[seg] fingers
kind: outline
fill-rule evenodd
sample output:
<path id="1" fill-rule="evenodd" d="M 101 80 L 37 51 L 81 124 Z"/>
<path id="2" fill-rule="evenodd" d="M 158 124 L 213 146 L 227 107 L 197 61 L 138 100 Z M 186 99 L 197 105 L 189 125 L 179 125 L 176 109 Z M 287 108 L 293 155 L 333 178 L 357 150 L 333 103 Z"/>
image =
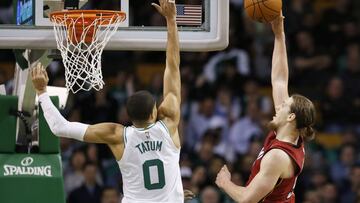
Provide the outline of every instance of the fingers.
<path id="1" fill-rule="evenodd" d="M 48 76 L 46 70 L 42 65 L 41 63 L 37 63 L 36 66 L 31 69 L 30 72 L 32 79 L 43 77 L 47 80 L 48 80 Z"/>
<path id="2" fill-rule="evenodd" d="M 160 3 L 161 8 L 164 8 L 165 0 L 159 0 L 159 5 Z"/>
<path id="3" fill-rule="evenodd" d="M 162 13 L 162 9 L 158 4 L 152 3 L 151 5 L 155 7 L 156 10 L 160 13 Z"/>
<path id="4" fill-rule="evenodd" d="M 35 71 L 35 76 L 38 77 L 40 75 L 41 71 L 41 65 L 39 62 L 36 66 Z"/>
<path id="5" fill-rule="evenodd" d="M 35 68 L 32 68 L 30 71 L 30 73 L 32 77 L 33 80 L 35 77 Z"/>
<path id="6" fill-rule="evenodd" d="M 49 80 L 47 72 L 44 68 L 42 71 L 42 72 L 45 77 L 46 81 L 48 81 Z"/>

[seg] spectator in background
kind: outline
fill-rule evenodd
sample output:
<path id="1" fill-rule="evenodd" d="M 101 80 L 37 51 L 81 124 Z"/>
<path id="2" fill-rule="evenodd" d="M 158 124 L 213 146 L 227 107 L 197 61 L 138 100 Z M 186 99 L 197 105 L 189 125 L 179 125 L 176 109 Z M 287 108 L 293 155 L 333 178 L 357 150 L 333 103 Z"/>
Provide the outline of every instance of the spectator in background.
<path id="1" fill-rule="evenodd" d="M 323 130 L 330 132 L 340 132 L 344 130 L 345 125 L 351 122 L 349 114 L 351 115 L 351 101 L 349 101 L 349 97 L 344 97 L 344 87 L 343 80 L 338 77 L 332 77 L 328 82 L 325 94 L 322 99 L 320 109 L 321 107 L 321 113 L 325 129 Z"/>
<path id="2" fill-rule="evenodd" d="M 199 194 L 200 192 L 206 185 L 211 184 L 211 183 L 208 178 L 207 171 L 206 167 L 202 165 L 199 165 L 195 167 L 193 171 L 194 171 L 192 176 L 191 179 L 191 189 L 189 189 L 195 193 L 195 194 Z"/>
<path id="3" fill-rule="evenodd" d="M 219 116 L 217 116 L 214 111 L 215 109 L 215 102 L 213 98 L 209 96 L 207 96 L 200 101 L 198 107 L 191 113 L 186 133 L 186 145 L 191 149 L 193 149 L 196 145 L 196 144 L 202 140 L 202 137 L 208 129 L 209 128 L 209 124 L 211 120 Z"/>
<path id="4" fill-rule="evenodd" d="M 213 141 L 214 147 L 214 153 L 218 155 L 222 156 L 229 160 L 233 159 L 233 153 L 232 149 L 228 147 L 228 142 L 229 142 L 228 138 L 229 130 L 229 124 L 227 119 L 219 116 L 216 116 L 209 121 L 208 128 L 203 137 L 207 136 L 208 138 L 209 139 Z M 199 142 L 196 146 L 196 149 L 198 149 Z"/>
<path id="5" fill-rule="evenodd" d="M 114 99 L 119 107 L 120 107 L 125 104 L 127 98 L 134 93 L 134 77 L 130 75 L 129 77 L 126 73 L 127 72 L 121 71 L 120 71 L 116 74 L 115 81 L 115 82 L 113 86 L 110 90 L 109 93 L 110 97 Z"/>
<path id="6" fill-rule="evenodd" d="M 309 31 L 303 30 L 296 34 L 296 45 L 297 49 L 293 56 L 293 61 L 294 74 L 292 77 L 295 84 L 297 88 L 304 88 L 305 93 L 310 94 L 314 94 L 314 87 L 321 88 L 328 78 L 329 72 L 330 67 L 331 69 L 332 62 L 331 58 L 329 54 L 318 49 L 315 45 L 314 40 L 312 35 Z M 308 89 L 305 88 L 308 87 Z"/>
<path id="7" fill-rule="evenodd" d="M 316 190 L 318 190 L 322 188 L 325 184 L 329 182 L 329 177 L 326 170 L 317 170 L 313 170 L 309 178 L 310 182 L 309 188 Z"/>
<path id="8" fill-rule="evenodd" d="M 339 184 L 345 180 L 350 174 L 350 171 L 352 167 L 356 162 L 357 158 L 357 152 L 355 147 L 351 145 L 346 145 L 341 148 L 340 153 L 339 159 L 333 164 L 332 165 L 331 170 L 331 174 L 332 180 Z"/>
<path id="9" fill-rule="evenodd" d="M 293 35 L 294 33 L 298 32 L 300 27 L 304 26 L 305 19 L 307 15 L 313 12 L 312 6 L 311 3 L 307 0 L 294 0 L 290 1 L 284 1 L 285 7 L 288 9 L 284 9 L 284 15 L 287 16 L 286 19 L 285 25 L 286 29 L 286 33 L 290 34 L 288 35 Z M 312 19 L 313 23 L 316 19 Z"/>
<path id="10" fill-rule="evenodd" d="M 245 82 L 244 87 L 244 94 L 241 98 L 241 107 L 243 111 L 244 111 L 242 115 L 245 115 L 246 113 L 245 109 L 247 109 L 247 105 L 252 102 L 257 103 L 258 106 L 260 111 L 259 112 L 261 118 L 268 118 L 272 115 L 273 111 L 273 106 L 271 98 L 267 96 L 260 93 L 260 89 L 259 84 L 255 79 L 250 79 Z"/>
<path id="11" fill-rule="evenodd" d="M 151 92 L 155 99 L 158 104 L 162 98 L 161 98 L 163 94 L 163 75 L 162 73 L 158 73 L 154 75 L 151 80 L 150 85 L 148 89 L 149 92 Z"/>
<path id="12" fill-rule="evenodd" d="M 200 202 L 203 203 L 220 203 L 220 196 L 219 192 L 215 187 L 211 186 L 206 186 L 200 195 Z"/>
<path id="13" fill-rule="evenodd" d="M 341 44 L 342 48 L 345 44 L 345 46 L 351 43 L 358 43 L 360 42 L 360 38 L 359 25 L 358 20 L 355 18 L 350 18 L 344 23 L 343 28 L 343 34 L 344 40 L 343 44 Z"/>
<path id="14" fill-rule="evenodd" d="M 323 37 L 318 40 L 322 40 L 324 45 L 327 45 L 332 53 L 335 54 L 338 52 L 338 49 L 343 41 L 343 38 L 342 27 L 348 19 L 349 19 L 353 18 L 353 14 L 352 9 L 353 9 L 351 0 L 336 0 L 335 3 L 334 7 L 330 8 L 324 12 L 321 24 L 323 28 L 322 36 Z"/>
<path id="15" fill-rule="evenodd" d="M 318 192 L 314 190 L 309 190 L 305 193 L 304 197 L 305 195 L 305 201 L 304 199 L 303 203 L 322 203 L 319 193 L 320 192 Z"/>
<path id="16" fill-rule="evenodd" d="M 340 192 L 339 192 L 341 195 L 341 202 L 347 203 L 348 202 L 356 202 L 356 200 L 360 191 L 360 165 L 356 164 L 358 165 L 354 165 L 351 169 L 350 176 L 340 184 Z"/>
<path id="17" fill-rule="evenodd" d="M 77 188 L 72 192 L 70 194 L 68 198 L 68 203 L 100 203 L 101 195 L 101 187 L 96 183 L 97 165 L 93 163 L 89 162 L 85 164 L 83 172 L 84 178 L 84 184 Z"/>
<path id="18" fill-rule="evenodd" d="M 220 52 L 211 57 L 208 62 L 205 66 L 204 69 L 204 75 L 207 80 L 208 81 L 212 83 L 216 81 L 222 73 L 222 65 L 226 62 L 230 62 L 230 61 L 234 62 L 235 71 L 240 75 L 245 76 L 249 76 L 250 74 L 250 62 L 248 54 L 245 50 L 238 49 L 229 47 L 228 49 L 223 52 Z"/>
<path id="19" fill-rule="evenodd" d="M 320 197 L 322 201 L 322 202 L 327 203 L 339 203 L 339 199 L 337 190 L 336 185 L 331 183 L 328 183 L 321 187 L 320 192 Z"/>
<path id="20" fill-rule="evenodd" d="M 182 83 L 181 86 L 181 99 L 182 97 L 181 104 L 181 116 L 183 120 L 186 124 L 184 125 L 186 125 L 189 119 L 191 113 L 192 105 L 193 107 L 192 102 L 189 97 L 190 92 L 189 91 L 189 85 L 185 83 Z"/>
<path id="21" fill-rule="evenodd" d="M 220 156 L 215 156 L 211 161 L 209 166 L 208 169 L 208 176 L 211 183 L 215 182 L 218 171 L 223 167 L 226 162 L 224 158 Z"/>
<path id="22" fill-rule="evenodd" d="M 108 92 L 105 87 L 102 91 L 81 92 L 78 96 L 74 107 L 76 109 L 80 109 L 81 117 L 82 118 L 81 122 L 90 124 L 94 123 L 107 122 L 116 121 L 116 116 L 117 110 L 116 101 L 110 97 L 109 98 Z"/>
<path id="23" fill-rule="evenodd" d="M 233 93 L 236 95 L 241 93 L 241 88 L 243 84 L 244 78 L 248 76 L 251 73 L 245 74 L 247 75 L 242 75 L 238 72 L 235 59 L 229 60 L 231 59 L 220 62 L 213 69 L 209 69 L 211 68 L 204 69 L 204 73 L 203 73 L 197 78 L 196 85 L 197 87 L 201 87 L 201 91 L 202 90 L 206 89 L 210 94 L 209 88 L 208 90 L 209 86 L 212 89 L 217 86 L 225 86 L 236 92 Z"/>
<path id="24" fill-rule="evenodd" d="M 213 136 L 212 132 L 208 131 L 209 132 L 206 132 L 197 148 L 199 149 L 195 151 L 193 156 L 191 156 L 192 160 L 192 162 L 196 165 L 203 165 L 208 167 L 210 163 L 210 162 L 214 157 L 215 156 L 214 149 L 216 141 L 217 141 L 220 139 Z"/>
<path id="25" fill-rule="evenodd" d="M 103 184 L 101 171 L 102 171 L 101 159 L 100 161 L 99 158 L 98 145 L 94 144 L 88 144 L 86 148 L 86 155 L 87 161 L 88 161 L 96 165 L 98 169 L 96 175 L 96 180 L 97 184 L 98 184 L 102 186 Z"/>
<path id="26" fill-rule="evenodd" d="M 85 155 L 83 151 L 79 150 L 75 150 L 72 155 L 70 159 L 70 164 L 67 169 L 66 167 L 64 170 L 64 185 L 66 193 L 69 194 L 76 188 L 80 187 L 84 180 L 83 172 L 83 168 L 86 161 Z"/>
<path id="27" fill-rule="evenodd" d="M 360 95 L 360 91 L 358 88 L 354 88 L 355 85 L 356 87 L 360 85 L 359 76 L 360 78 L 360 47 L 358 43 L 351 43 L 346 46 L 345 55 L 340 58 L 339 63 L 339 68 L 342 74 L 342 78 L 344 79 L 345 83 L 345 87 L 350 96 L 356 96 Z"/>
<path id="28" fill-rule="evenodd" d="M 346 48 L 346 55 L 342 58 L 344 58 L 343 63 L 340 67 L 342 71 L 342 77 L 345 84 L 344 85 L 345 91 L 347 95 L 346 97 L 351 99 L 352 107 L 353 108 L 350 115 L 351 116 L 351 120 L 355 125 L 359 126 L 360 120 L 360 89 L 355 87 L 360 87 L 360 47 L 359 43 L 350 43 Z"/>
<path id="29" fill-rule="evenodd" d="M 234 96 L 232 90 L 229 88 L 225 86 L 219 86 L 217 90 L 217 99 L 215 103 L 215 114 L 220 116 L 223 117 L 225 122 L 227 122 L 231 123 L 240 117 L 239 99 Z"/>
<path id="30" fill-rule="evenodd" d="M 128 115 L 126 111 L 126 106 L 124 105 L 122 106 L 121 106 L 117 113 L 117 122 L 125 125 L 126 126 L 130 126 L 132 124 Z"/>
<path id="31" fill-rule="evenodd" d="M 190 167 L 186 166 L 181 166 L 180 171 L 182 180 L 183 188 L 187 190 L 190 190 L 194 192 L 196 192 L 191 189 L 191 183 L 192 171 Z"/>
<path id="32" fill-rule="evenodd" d="M 110 187 L 106 187 L 102 190 L 101 197 L 101 203 L 120 203 L 120 199 L 121 200 L 119 192 L 115 189 L 117 188 Z"/>
<path id="33" fill-rule="evenodd" d="M 229 146 L 230 147 L 234 148 L 234 150 L 236 154 L 241 156 L 247 153 L 249 150 L 251 144 L 251 140 L 253 139 L 260 138 L 263 134 L 263 132 L 261 128 L 259 123 L 260 121 L 260 111 L 257 103 L 255 102 L 250 102 L 247 107 L 246 114 L 243 118 L 241 118 L 236 122 L 234 124 L 230 129 L 229 138 L 230 139 Z"/>

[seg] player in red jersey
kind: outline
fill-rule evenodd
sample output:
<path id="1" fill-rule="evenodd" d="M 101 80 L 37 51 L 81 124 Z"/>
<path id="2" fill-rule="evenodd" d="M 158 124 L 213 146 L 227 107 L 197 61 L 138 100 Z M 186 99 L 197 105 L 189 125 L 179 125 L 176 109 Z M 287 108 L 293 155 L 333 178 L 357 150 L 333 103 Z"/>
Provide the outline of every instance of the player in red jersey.
<path id="1" fill-rule="evenodd" d="M 295 202 L 295 196 L 293 192 L 297 178 L 301 172 L 303 167 L 305 153 L 304 148 L 304 140 L 313 139 L 314 133 L 312 127 L 315 121 L 315 109 L 313 103 L 308 99 L 299 95 L 293 95 L 289 98 L 288 89 L 288 66 L 283 21 L 284 17 L 281 15 L 271 23 L 275 38 L 275 42 L 272 63 L 272 91 L 276 114 L 273 118 L 269 125 L 272 131 L 265 140 L 264 146 L 253 165 L 250 177 L 245 187 L 238 186 L 231 182 L 231 175 L 226 166 L 223 167 L 218 174 L 216 184 L 237 202 L 246 203 L 266 202 L 267 203 L 291 203 Z"/>

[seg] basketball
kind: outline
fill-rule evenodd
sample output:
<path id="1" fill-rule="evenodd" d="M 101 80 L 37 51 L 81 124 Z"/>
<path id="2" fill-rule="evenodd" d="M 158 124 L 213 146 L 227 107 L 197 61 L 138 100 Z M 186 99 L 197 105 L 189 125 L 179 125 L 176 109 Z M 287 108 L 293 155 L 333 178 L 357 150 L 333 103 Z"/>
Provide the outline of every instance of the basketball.
<path id="1" fill-rule="evenodd" d="M 280 13 L 282 8 L 282 1 L 280 0 L 244 0 L 244 7 L 247 14 L 250 18 L 256 21 L 263 22 L 270 22 L 276 18 Z"/>

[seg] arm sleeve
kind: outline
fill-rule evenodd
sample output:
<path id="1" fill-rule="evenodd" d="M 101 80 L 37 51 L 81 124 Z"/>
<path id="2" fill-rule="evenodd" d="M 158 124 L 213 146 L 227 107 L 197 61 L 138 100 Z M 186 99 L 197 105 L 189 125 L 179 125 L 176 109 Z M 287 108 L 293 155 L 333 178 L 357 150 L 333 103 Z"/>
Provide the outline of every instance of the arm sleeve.
<path id="1" fill-rule="evenodd" d="M 43 110 L 45 119 L 47 122 L 53 134 L 57 135 L 55 136 L 70 138 L 82 141 L 84 140 L 84 136 L 89 125 L 85 124 L 76 122 L 70 122 L 65 119 L 60 113 L 56 107 L 53 104 L 50 99 L 50 98 L 47 93 L 44 93 L 39 96 L 39 103 L 41 106 Z"/>

